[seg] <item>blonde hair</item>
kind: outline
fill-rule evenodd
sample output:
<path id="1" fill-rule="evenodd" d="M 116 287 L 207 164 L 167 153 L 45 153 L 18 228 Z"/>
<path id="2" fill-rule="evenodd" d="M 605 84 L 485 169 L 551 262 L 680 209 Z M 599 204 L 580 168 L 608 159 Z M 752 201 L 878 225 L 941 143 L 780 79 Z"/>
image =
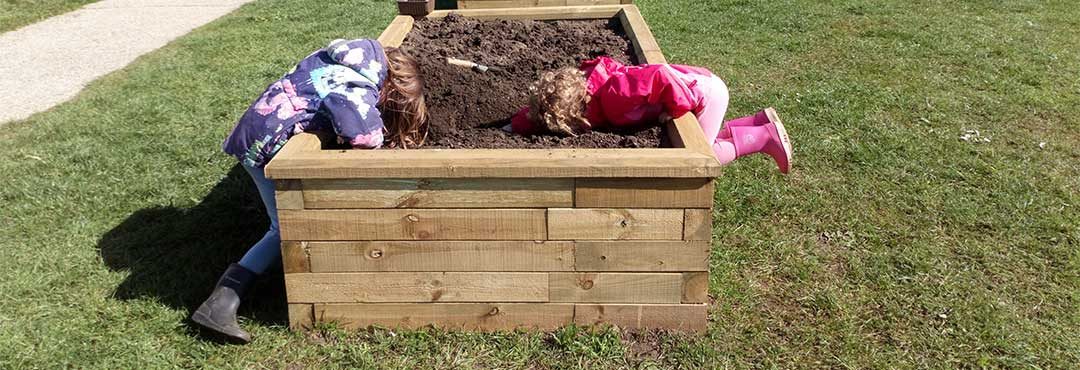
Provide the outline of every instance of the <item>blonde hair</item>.
<path id="1" fill-rule="evenodd" d="M 423 79 L 417 60 L 400 48 L 386 48 L 386 55 L 388 63 L 388 75 L 381 92 L 379 103 L 386 133 L 386 139 L 391 147 L 409 148 L 423 145 L 428 133 L 427 118 L 427 110 L 424 95 L 424 86 Z"/>
<path id="2" fill-rule="evenodd" d="M 567 67 L 541 73 L 540 78 L 529 87 L 529 109 L 528 120 L 538 124 L 547 131 L 558 135 L 574 136 L 587 130 L 589 124 L 584 115 L 588 99 L 588 95 L 584 73 L 575 68 Z"/>

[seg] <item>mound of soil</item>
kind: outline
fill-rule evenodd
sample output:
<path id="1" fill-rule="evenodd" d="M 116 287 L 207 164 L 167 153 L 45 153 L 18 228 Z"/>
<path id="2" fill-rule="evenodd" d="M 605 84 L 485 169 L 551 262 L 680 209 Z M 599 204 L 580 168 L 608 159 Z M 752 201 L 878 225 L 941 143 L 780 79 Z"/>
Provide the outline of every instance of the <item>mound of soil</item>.
<path id="1" fill-rule="evenodd" d="M 430 131 L 426 148 L 656 148 L 661 144 L 661 129 L 655 125 L 637 132 L 592 132 L 574 137 L 540 135 L 524 137 L 503 132 L 499 128 L 509 123 L 509 118 L 527 103 L 527 87 L 542 71 L 579 65 L 581 61 L 605 55 L 624 63 L 632 63 L 632 45 L 617 20 L 565 21 L 525 21 L 503 20 L 479 21 L 452 14 L 442 19 L 418 20 L 402 45 L 420 61 L 426 84 Z M 481 73 L 445 63 L 447 57 L 469 60 L 485 65 L 501 67 L 505 71 Z"/>

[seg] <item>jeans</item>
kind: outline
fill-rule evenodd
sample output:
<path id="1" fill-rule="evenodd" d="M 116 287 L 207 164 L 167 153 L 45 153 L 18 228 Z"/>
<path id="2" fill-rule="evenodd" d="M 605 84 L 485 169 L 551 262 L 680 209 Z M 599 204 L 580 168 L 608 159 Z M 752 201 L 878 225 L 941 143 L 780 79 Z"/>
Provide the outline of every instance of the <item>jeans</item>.
<path id="1" fill-rule="evenodd" d="M 281 255 L 281 241 L 275 195 L 275 187 L 273 182 L 266 178 L 262 168 L 254 168 L 243 166 L 255 183 L 270 220 L 269 229 L 262 238 L 249 249 L 239 262 L 240 265 L 257 274 L 262 274 L 273 264 L 279 262 Z"/>

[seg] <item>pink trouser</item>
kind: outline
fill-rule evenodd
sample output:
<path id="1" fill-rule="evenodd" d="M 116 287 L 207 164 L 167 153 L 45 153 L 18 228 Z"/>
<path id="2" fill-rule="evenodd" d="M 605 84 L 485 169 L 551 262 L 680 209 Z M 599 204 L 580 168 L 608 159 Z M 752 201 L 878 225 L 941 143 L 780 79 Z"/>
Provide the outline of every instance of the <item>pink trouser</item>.
<path id="1" fill-rule="evenodd" d="M 692 92 L 697 95 L 698 105 L 693 110 L 702 128 L 704 135 L 710 146 L 714 144 L 723 125 L 724 119 L 729 102 L 729 92 L 725 82 L 715 75 L 706 75 L 688 74 L 687 76 L 697 82 L 691 88 Z"/>

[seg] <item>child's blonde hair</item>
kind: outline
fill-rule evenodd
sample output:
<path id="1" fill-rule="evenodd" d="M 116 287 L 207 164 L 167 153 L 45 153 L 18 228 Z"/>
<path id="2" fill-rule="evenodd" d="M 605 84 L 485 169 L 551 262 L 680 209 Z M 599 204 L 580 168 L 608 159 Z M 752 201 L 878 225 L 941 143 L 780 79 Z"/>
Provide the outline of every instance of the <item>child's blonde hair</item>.
<path id="1" fill-rule="evenodd" d="M 423 79 L 417 60 L 400 48 L 386 48 L 386 55 L 388 63 L 388 75 L 382 90 L 379 103 L 386 134 L 386 139 L 391 147 L 409 148 L 423 145 L 428 133 L 426 102 L 425 104 Z"/>
<path id="2" fill-rule="evenodd" d="M 529 110 L 528 119 L 537 124 L 549 132 L 561 135 L 574 136 L 587 130 L 589 124 L 585 116 L 586 105 L 589 99 L 586 83 L 583 72 L 575 68 L 566 67 L 551 71 L 543 72 L 538 80 L 529 87 Z"/>

